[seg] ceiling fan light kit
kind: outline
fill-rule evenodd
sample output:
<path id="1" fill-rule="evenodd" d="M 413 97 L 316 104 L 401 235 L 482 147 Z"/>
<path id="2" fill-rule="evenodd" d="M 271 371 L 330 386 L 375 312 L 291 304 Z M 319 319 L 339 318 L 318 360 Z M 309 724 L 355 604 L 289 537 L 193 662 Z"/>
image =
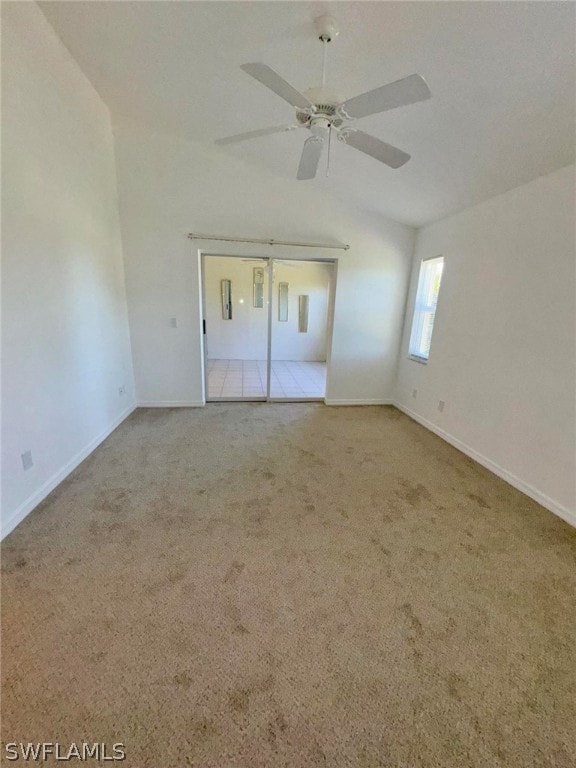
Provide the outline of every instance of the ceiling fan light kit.
<path id="1" fill-rule="evenodd" d="M 417 73 L 344 101 L 326 88 L 327 45 L 340 33 L 335 20 L 331 15 L 322 15 L 315 20 L 315 27 L 324 48 L 321 86 L 309 89 L 301 93 L 264 63 L 250 63 L 241 65 L 242 70 L 278 95 L 295 109 L 296 123 L 251 131 L 217 140 L 215 144 L 224 145 L 301 128 L 307 129 L 312 135 L 305 141 L 297 173 L 297 180 L 309 180 L 315 177 L 324 146 L 334 130 L 339 141 L 395 169 L 401 167 L 410 159 L 410 155 L 395 147 L 350 126 L 357 119 L 429 99 L 431 94 L 425 80 Z"/>

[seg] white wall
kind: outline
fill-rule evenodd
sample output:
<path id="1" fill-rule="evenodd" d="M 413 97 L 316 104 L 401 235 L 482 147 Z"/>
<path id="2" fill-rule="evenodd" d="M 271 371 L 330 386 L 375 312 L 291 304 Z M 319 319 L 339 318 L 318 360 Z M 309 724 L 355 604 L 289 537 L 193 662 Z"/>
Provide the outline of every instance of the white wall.
<path id="1" fill-rule="evenodd" d="M 191 231 L 239 236 L 323 242 L 349 242 L 352 248 L 348 252 L 317 249 L 316 258 L 339 258 L 331 369 L 327 395 L 329 401 L 382 402 L 392 397 L 405 296 L 414 236 L 412 228 L 362 212 L 308 184 L 273 176 L 238 160 L 222 150 L 196 144 L 125 121 L 115 123 L 116 149 L 129 310 L 138 401 L 150 404 L 198 404 L 202 402 L 202 378 L 200 338 L 198 249 L 226 254 L 294 256 L 294 249 L 264 246 L 241 246 L 229 243 L 192 242 L 185 237 Z M 178 328 L 170 327 L 170 317 L 177 317 Z"/>
<path id="2" fill-rule="evenodd" d="M 576 322 L 574 165 L 419 230 L 398 374 L 397 399 L 399 404 L 549 508 L 576 524 L 576 413 L 575 336 Z M 420 259 L 443 254 L 445 262 L 429 362 L 424 366 L 407 358 L 409 334 Z M 438 400 L 446 401 L 444 413 L 438 412 Z"/>
<path id="3" fill-rule="evenodd" d="M 2 7 L 3 122 L 2 145 L 2 529 L 6 535 L 128 411 L 133 403 L 133 385 L 118 216 L 112 132 L 108 110 L 58 39 L 35 3 L 5 3 Z M 31 449 L 35 466 L 24 473 L 20 454 Z M 119 396 L 120 385 L 126 385 L 126 395 Z"/>
<path id="4" fill-rule="evenodd" d="M 327 351 L 329 296 L 333 269 L 332 265 L 316 262 L 299 262 L 292 260 L 287 262 L 279 261 L 275 262 L 275 277 L 272 322 L 272 360 L 309 361 L 326 361 Z M 278 285 L 281 281 L 288 283 L 288 319 L 286 322 L 278 320 Z M 308 332 L 299 332 L 299 295 L 309 295 Z"/>

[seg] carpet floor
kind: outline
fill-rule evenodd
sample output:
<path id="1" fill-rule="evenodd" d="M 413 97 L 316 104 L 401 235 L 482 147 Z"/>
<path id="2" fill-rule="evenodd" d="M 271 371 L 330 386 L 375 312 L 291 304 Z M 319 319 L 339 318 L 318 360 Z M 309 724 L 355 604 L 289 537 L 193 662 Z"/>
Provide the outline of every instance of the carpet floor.
<path id="1" fill-rule="evenodd" d="M 214 404 L 201 409 L 138 409 L 2 543 L 2 616 L 3 740 L 10 742 L 121 742 L 130 768 L 254 768 L 344 766 L 405 768 L 532 767 L 574 768 L 576 761 L 576 531 L 392 407 L 331 408 L 318 404 Z"/>

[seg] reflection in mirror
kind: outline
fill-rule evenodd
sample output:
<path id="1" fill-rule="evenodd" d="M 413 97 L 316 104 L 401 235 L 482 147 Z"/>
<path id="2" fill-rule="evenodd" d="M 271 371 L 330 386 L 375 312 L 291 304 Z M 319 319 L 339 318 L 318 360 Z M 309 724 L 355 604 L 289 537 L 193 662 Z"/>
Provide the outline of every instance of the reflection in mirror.
<path id="1" fill-rule="evenodd" d="M 264 308 L 264 268 L 260 267 L 253 269 L 253 306 L 256 308 Z"/>
<path id="2" fill-rule="evenodd" d="M 288 321 L 288 282 L 280 282 L 278 288 L 279 292 L 278 307 L 278 319 L 280 322 L 284 322 Z"/>
<path id="3" fill-rule="evenodd" d="M 308 319 L 309 297 L 308 295 L 299 295 L 299 311 L 298 328 L 299 332 L 307 333 L 308 329 Z"/>
<path id="4" fill-rule="evenodd" d="M 231 280 L 223 279 L 221 281 L 222 315 L 223 319 L 228 320 L 232 320 L 232 307 L 231 284 Z"/>

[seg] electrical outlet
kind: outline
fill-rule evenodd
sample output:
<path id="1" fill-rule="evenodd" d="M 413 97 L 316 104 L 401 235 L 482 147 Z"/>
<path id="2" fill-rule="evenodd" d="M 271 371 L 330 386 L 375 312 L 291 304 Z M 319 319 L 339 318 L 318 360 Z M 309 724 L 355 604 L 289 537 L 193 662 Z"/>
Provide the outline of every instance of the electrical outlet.
<path id="1" fill-rule="evenodd" d="M 33 462 L 31 450 L 28 450 L 21 454 L 23 470 L 26 471 L 30 469 L 33 465 Z"/>
<path id="2" fill-rule="evenodd" d="M 413 398 L 417 398 L 417 391 L 418 393 L 417 389 L 413 389 L 412 392 L 412 396 Z"/>
<path id="3" fill-rule="evenodd" d="M 173 317 L 174 318 L 170 318 L 169 325 L 170 323 L 170 327 L 175 328 L 177 327 L 177 318 Z"/>
<path id="4" fill-rule="evenodd" d="M 445 401 L 441 400 L 438 403 L 438 410 L 443 413 L 445 405 Z"/>
<path id="5" fill-rule="evenodd" d="M 119 388 L 119 396 L 122 396 L 126 394 L 126 390 L 125 385 L 121 385 Z"/>

